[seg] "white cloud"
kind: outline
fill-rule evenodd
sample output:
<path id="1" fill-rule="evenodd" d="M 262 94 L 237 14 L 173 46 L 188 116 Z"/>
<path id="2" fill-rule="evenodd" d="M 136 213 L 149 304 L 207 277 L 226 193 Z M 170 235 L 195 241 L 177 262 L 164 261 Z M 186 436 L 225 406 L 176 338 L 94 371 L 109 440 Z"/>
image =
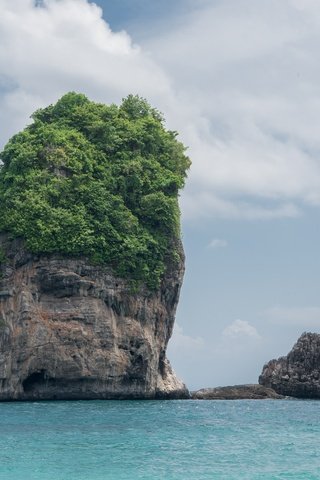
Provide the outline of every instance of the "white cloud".
<path id="1" fill-rule="evenodd" d="M 229 325 L 223 330 L 222 335 L 225 337 L 235 338 L 242 337 L 248 337 L 256 339 L 260 339 L 261 337 L 258 332 L 256 328 L 249 323 L 248 321 L 244 321 L 239 319 L 237 319 Z"/>
<path id="2" fill-rule="evenodd" d="M 202 348 L 204 345 L 204 339 L 199 336 L 195 337 L 191 336 L 185 334 L 182 327 L 176 322 L 174 326 L 174 329 L 172 337 L 169 343 L 169 351 L 173 352 L 180 349 L 185 350 L 191 350 Z"/>
<path id="3" fill-rule="evenodd" d="M 212 239 L 208 246 L 210 248 L 214 248 L 212 249 L 219 248 L 223 248 L 227 247 L 228 244 L 226 240 L 217 238 L 213 238 L 215 239 Z"/>
<path id="4" fill-rule="evenodd" d="M 271 204 L 265 203 L 259 204 L 259 200 L 253 196 L 249 199 L 244 200 L 235 198 L 224 198 L 220 191 L 220 196 L 209 190 L 202 189 L 199 183 L 198 187 L 192 190 L 187 186 L 186 191 L 182 193 L 180 204 L 184 213 L 185 218 L 190 219 L 201 219 L 213 217 L 221 218 L 255 220 L 259 219 L 268 220 L 287 217 L 288 218 L 293 218 L 301 215 L 301 208 L 292 202 L 272 202 Z M 192 182 L 192 178 L 189 180 Z"/>
<path id="5" fill-rule="evenodd" d="M 290 326 L 295 327 L 300 326 L 305 329 L 314 328 L 320 329 L 320 307 L 315 306 L 307 307 L 285 307 L 277 306 L 268 309 L 262 313 L 262 316 L 272 323 L 279 325 Z"/>
<path id="6" fill-rule="evenodd" d="M 170 73 L 178 93 L 179 102 L 190 110 L 176 120 L 190 148 L 193 168 L 184 204 L 184 210 L 188 216 L 209 215 L 226 217 L 271 218 L 296 216 L 302 205 L 320 205 L 320 140 L 317 127 L 320 120 L 319 96 L 320 90 L 320 67 L 317 59 L 320 46 L 320 3 L 311 1 L 243 0 L 231 0 L 227 2 L 209 2 L 201 9 L 179 21 L 175 29 L 156 39 L 150 39 L 149 47 L 155 57 Z"/>

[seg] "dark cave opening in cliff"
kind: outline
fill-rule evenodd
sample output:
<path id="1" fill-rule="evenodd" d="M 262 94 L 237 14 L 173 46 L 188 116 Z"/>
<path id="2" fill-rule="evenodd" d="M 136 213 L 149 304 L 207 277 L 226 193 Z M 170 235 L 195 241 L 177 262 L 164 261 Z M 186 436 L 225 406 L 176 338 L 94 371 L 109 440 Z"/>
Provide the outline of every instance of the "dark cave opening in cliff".
<path id="1" fill-rule="evenodd" d="M 39 370 L 41 371 L 34 372 L 27 377 L 23 382 L 22 384 L 24 391 L 25 392 L 29 392 L 36 389 L 37 388 L 46 383 L 47 383 L 47 375 L 45 370 Z"/>

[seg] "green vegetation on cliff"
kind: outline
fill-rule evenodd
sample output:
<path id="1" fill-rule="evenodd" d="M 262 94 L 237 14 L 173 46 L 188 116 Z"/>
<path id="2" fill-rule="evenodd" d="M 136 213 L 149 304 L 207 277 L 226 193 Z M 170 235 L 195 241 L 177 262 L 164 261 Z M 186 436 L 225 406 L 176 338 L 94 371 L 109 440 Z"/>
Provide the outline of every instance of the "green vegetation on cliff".
<path id="1" fill-rule="evenodd" d="M 166 262 L 173 262 L 177 257 L 176 245 L 180 234 L 178 192 L 183 186 L 190 163 L 183 146 L 176 138 L 176 133 L 165 129 L 161 115 L 142 98 L 130 95 L 119 106 L 98 104 L 90 101 L 82 94 L 68 93 L 55 104 L 35 112 L 33 116 L 33 123 L 10 140 L 0 155 L 3 165 L 0 170 L 0 202 L 1 206 L 0 231 L 10 233 L 12 237 L 21 237 L 25 240 L 27 248 L 34 253 L 57 253 L 88 256 L 92 261 L 112 267 L 115 273 L 134 282 L 145 282 L 151 289 L 158 286 L 165 269 Z"/>

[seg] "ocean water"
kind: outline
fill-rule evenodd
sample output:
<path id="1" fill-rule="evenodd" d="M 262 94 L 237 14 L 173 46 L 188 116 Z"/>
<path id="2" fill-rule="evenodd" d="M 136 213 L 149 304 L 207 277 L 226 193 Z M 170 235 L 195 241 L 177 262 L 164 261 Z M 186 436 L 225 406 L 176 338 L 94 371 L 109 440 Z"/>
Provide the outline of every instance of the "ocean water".
<path id="1" fill-rule="evenodd" d="M 172 480 L 237 479 L 308 479 L 320 479 L 320 402 L 306 401 L 252 401 L 114 401 L 11 403 L 0 403 L 0 479 L 11 480 L 144 480 L 160 479 Z"/>

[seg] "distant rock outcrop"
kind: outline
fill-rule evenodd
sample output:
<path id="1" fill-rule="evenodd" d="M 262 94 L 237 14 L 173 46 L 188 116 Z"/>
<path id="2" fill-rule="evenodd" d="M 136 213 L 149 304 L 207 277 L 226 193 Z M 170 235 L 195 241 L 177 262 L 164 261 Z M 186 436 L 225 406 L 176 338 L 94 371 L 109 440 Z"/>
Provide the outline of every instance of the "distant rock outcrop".
<path id="1" fill-rule="evenodd" d="M 228 386 L 212 388 L 206 388 L 193 392 L 192 393 L 192 399 L 203 400 L 231 400 L 254 399 L 279 399 L 284 397 L 276 393 L 273 389 L 264 387 L 262 385 L 252 384 L 247 384 L 243 385 Z"/>
<path id="2" fill-rule="evenodd" d="M 5 253 L 6 261 L 0 264 L 0 400 L 90 399 L 153 398 L 188 398 L 188 391 L 183 383 L 177 379 L 166 357 L 166 348 L 173 329 L 174 318 L 184 271 L 183 251 L 180 263 L 174 266 L 169 265 L 158 290 L 153 292 L 143 289 L 135 293 L 131 291 L 129 282 L 115 276 L 110 269 L 91 264 L 84 258 L 76 258 L 53 255 L 34 255 L 25 251 L 21 242 L 17 240 L 11 241 L 2 235 L 0 239 L 1 250 Z"/>
<path id="3" fill-rule="evenodd" d="M 312 333 L 303 333 L 287 356 L 282 357 L 269 361 L 263 368 L 262 373 L 259 378 L 259 383 L 264 386 L 273 388 L 278 394 L 300 398 L 320 398 L 320 334 Z"/>

